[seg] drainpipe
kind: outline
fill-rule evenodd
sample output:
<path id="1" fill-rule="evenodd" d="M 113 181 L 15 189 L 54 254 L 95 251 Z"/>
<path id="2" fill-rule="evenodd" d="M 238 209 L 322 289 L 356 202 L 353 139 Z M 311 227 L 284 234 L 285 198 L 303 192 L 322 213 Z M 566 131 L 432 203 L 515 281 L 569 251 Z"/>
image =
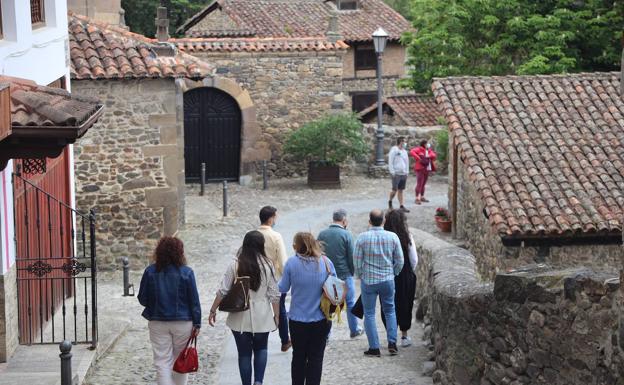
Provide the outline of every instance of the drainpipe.
<path id="1" fill-rule="evenodd" d="M 457 201 L 458 169 L 458 147 L 456 143 L 455 137 L 453 135 L 452 146 L 452 154 L 453 158 L 452 165 L 453 172 L 452 179 L 452 214 L 452 236 L 457 238 L 457 209 L 458 205 Z"/>

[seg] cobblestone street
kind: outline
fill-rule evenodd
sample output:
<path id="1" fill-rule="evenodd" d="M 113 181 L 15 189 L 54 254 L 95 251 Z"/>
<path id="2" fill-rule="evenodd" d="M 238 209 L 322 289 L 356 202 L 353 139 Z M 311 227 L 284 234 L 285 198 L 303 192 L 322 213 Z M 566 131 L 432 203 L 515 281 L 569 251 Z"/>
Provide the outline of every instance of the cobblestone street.
<path id="1" fill-rule="evenodd" d="M 350 230 L 357 234 L 366 229 L 368 211 L 375 207 L 386 208 L 387 202 L 388 184 L 386 180 L 376 180 L 359 177 L 343 177 L 343 188 L 339 190 L 309 190 L 303 179 L 271 181 L 269 191 L 231 184 L 229 188 L 230 207 L 228 218 L 221 218 L 221 185 L 208 185 L 205 197 L 199 197 L 197 185 L 188 189 L 186 207 L 186 226 L 178 235 L 184 241 L 189 264 L 196 272 L 204 316 L 203 328 L 198 343 L 200 355 L 200 372 L 191 376 L 188 384 L 234 384 L 238 382 L 235 352 L 223 313 L 218 315 L 216 328 L 207 325 L 208 310 L 226 265 L 239 246 L 245 232 L 257 227 L 257 213 L 262 206 L 269 204 L 278 207 L 278 222 L 276 229 L 283 234 L 288 249 L 294 233 L 300 230 L 309 230 L 316 233 L 328 224 L 333 209 L 343 207 L 349 212 Z M 118 271 L 100 274 L 99 296 L 100 328 L 101 339 L 116 335 L 121 330 L 125 330 L 118 340 L 99 360 L 85 382 L 91 385 L 154 384 L 154 374 L 146 321 L 140 316 L 141 308 L 135 297 L 122 297 L 121 275 Z M 350 341 L 346 323 L 334 326 L 324 363 L 324 383 L 353 384 L 430 384 L 432 379 L 422 376 L 422 363 L 427 360 L 428 352 L 421 339 L 422 325 L 415 323 L 410 332 L 415 345 L 401 350 L 398 357 L 383 356 L 380 360 L 361 356 L 367 345 L 365 336 Z M 407 207 L 412 211 L 408 215 L 410 226 L 441 235 L 435 229 L 433 215 L 436 207 L 445 205 L 447 188 L 445 179 L 433 178 L 428 186 L 430 203 L 420 206 L 413 204 L 413 177 L 408 182 Z M 289 384 L 290 353 L 280 353 L 278 338 L 272 334 L 269 347 L 269 360 L 265 384 Z M 141 272 L 132 272 L 132 281 L 138 290 Z M 385 345 L 385 333 L 379 320 L 380 341 Z"/>

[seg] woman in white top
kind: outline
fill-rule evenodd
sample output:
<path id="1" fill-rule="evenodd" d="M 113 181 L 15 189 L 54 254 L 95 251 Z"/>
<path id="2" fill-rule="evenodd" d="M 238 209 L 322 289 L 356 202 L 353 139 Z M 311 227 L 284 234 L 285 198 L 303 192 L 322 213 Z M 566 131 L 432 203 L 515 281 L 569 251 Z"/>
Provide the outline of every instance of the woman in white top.
<path id="1" fill-rule="evenodd" d="M 216 311 L 221 301 L 229 291 L 236 276 L 250 276 L 250 289 L 249 293 L 250 301 L 249 309 L 242 312 L 229 313 L 225 324 L 232 330 L 237 347 L 239 369 L 242 385 L 251 385 L 252 369 L 252 354 L 253 356 L 253 366 L 254 384 L 262 384 L 267 361 L 267 345 L 269 332 L 277 329 L 279 322 L 279 306 L 280 294 L 277 287 L 274 268 L 272 264 L 265 254 L 264 244 L 265 240 L 263 235 L 257 231 L 251 231 L 245 235 L 242 246 L 238 253 L 237 257 L 229 266 L 226 271 L 220 288 L 217 293 L 210 311 L 209 324 L 213 327 L 216 321 Z"/>
<path id="2" fill-rule="evenodd" d="M 409 231 L 405 214 L 402 210 L 391 210 L 386 213 L 384 227 L 385 230 L 396 233 L 399 238 L 404 256 L 409 256 L 405 261 L 404 265 L 399 275 L 395 276 L 395 305 L 397 322 L 402 335 L 401 338 L 401 347 L 407 347 L 411 345 L 411 340 L 408 336 L 408 331 L 411 327 L 412 317 L 412 312 L 414 303 L 416 287 L 416 275 L 418 260 L 414 239 Z M 385 327 L 385 316 L 382 308 L 382 319 Z"/>

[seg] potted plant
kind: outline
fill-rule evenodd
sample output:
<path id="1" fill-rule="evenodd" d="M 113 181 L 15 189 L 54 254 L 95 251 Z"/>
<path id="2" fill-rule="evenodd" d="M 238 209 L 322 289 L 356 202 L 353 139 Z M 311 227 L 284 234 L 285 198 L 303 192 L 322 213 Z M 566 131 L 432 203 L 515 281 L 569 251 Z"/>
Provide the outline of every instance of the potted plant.
<path id="1" fill-rule="evenodd" d="M 440 207 L 436 209 L 434 219 L 435 217 L 437 227 L 439 228 L 441 232 L 450 232 L 451 230 L 452 221 L 449 215 L 449 211 L 444 208 Z"/>
<path id="2" fill-rule="evenodd" d="M 294 157 L 308 162 L 308 186 L 315 188 L 340 188 L 340 164 L 351 158 L 357 158 L 367 153 L 368 149 L 364 137 L 362 124 L 355 114 L 346 114 L 329 114 L 319 119 L 307 123 L 299 129 L 290 133 L 285 142 L 284 152 Z"/>

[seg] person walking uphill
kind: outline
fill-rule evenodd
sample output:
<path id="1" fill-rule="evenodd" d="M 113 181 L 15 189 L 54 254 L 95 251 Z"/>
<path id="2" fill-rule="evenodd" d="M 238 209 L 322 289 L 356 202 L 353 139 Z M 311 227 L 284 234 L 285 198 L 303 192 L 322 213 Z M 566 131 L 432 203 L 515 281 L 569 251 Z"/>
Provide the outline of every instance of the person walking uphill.
<path id="1" fill-rule="evenodd" d="M 145 307 L 142 316 L 147 319 L 150 339 L 152 346 L 154 363 L 157 373 L 157 385 L 183 385 L 187 383 L 188 374 L 182 374 L 173 372 L 174 361 L 185 347 L 190 337 L 198 335 L 201 325 L 201 307 L 193 270 L 187 266 L 182 240 L 172 237 L 162 237 L 158 243 L 154 253 L 154 263 L 148 266 L 145 270 L 140 283 L 138 297 L 139 303 Z"/>
<path id="2" fill-rule="evenodd" d="M 319 234 L 318 239 L 323 246 L 324 252 L 334 265 L 338 278 L 342 279 L 346 283 L 347 289 L 346 297 L 347 309 L 347 318 L 350 331 L 350 337 L 353 338 L 360 336 L 364 331 L 359 327 L 357 317 L 352 314 L 351 310 L 355 304 L 356 300 L 355 281 L 353 277 L 354 272 L 353 257 L 353 250 L 354 244 L 352 236 L 350 232 L 346 230 L 347 226 L 347 212 L 342 209 L 338 209 L 333 214 L 333 223 Z"/>
<path id="3" fill-rule="evenodd" d="M 322 256 L 320 245 L 311 233 L 300 233 L 295 234 L 293 245 L 296 254 L 287 260 L 282 278 L 279 283 L 279 288 L 282 293 L 291 292 L 289 319 L 293 351 L 291 366 L 291 377 L 293 385 L 319 385 L 321 381 L 324 353 L 331 324 L 320 309 L 322 290 L 323 285 L 328 276 L 328 267 L 331 274 L 336 274 L 335 268 L 329 259 Z"/>
<path id="4" fill-rule="evenodd" d="M 407 144 L 405 138 L 399 137 L 397 140 L 397 145 L 393 146 L 390 151 L 388 157 L 388 163 L 389 169 L 392 179 L 392 189 L 389 196 L 389 209 L 393 209 L 393 200 L 396 194 L 400 205 L 400 208 L 406 212 L 410 212 L 404 206 L 404 192 L 409 171 L 409 158 L 406 149 Z"/>
<path id="5" fill-rule="evenodd" d="M 272 262 L 275 269 L 277 279 L 279 280 L 283 273 L 283 269 L 287 259 L 287 256 L 283 239 L 281 235 L 273 229 L 277 219 L 277 208 L 270 206 L 265 206 L 260 210 L 259 217 L 261 225 L 257 230 L 262 233 L 265 239 L 265 254 Z M 291 346 L 289 335 L 287 314 L 285 304 L 286 295 L 284 293 L 280 299 L 280 304 L 279 313 L 280 317 L 279 326 L 279 334 L 281 342 L 281 351 L 285 352 L 289 350 Z"/>
<path id="6" fill-rule="evenodd" d="M 356 242 L 354 256 L 355 275 L 361 279 L 361 296 L 364 313 L 364 320 L 365 330 L 368 340 L 369 348 L 363 355 L 380 357 L 380 348 L 375 319 L 376 300 L 379 295 L 387 326 L 388 351 L 392 355 L 398 354 L 397 343 L 397 325 L 394 300 L 395 290 L 394 276 L 399 274 L 405 263 L 400 241 L 397 235 L 383 229 L 384 218 L 382 210 L 376 209 L 370 212 L 369 218 L 370 228 L 359 236 Z"/>
<path id="7" fill-rule="evenodd" d="M 408 256 L 400 273 L 394 278 L 395 284 L 395 307 L 398 324 L 401 334 L 401 347 L 407 347 L 411 345 L 411 340 L 408 335 L 412 320 L 412 312 L 414 303 L 416 287 L 416 275 L 418 259 L 414 240 L 408 229 L 406 217 L 404 213 L 398 210 L 392 210 L 387 213 L 384 225 L 385 230 L 395 233 L 399 238 L 404 256 Z M 382 320 L 387 328 L 385 320 L 383 309 L 382 310 Z"/>
<path id="8" fill-rule="evenodd" d="M 252 354 L 253 356 L 253 370 L 254 384 L 262 384 L 267 362 L 267 346 L 269 333 L 277 328 L 279 323 L 279 304 L 280 294 L 278 290 L 273 265 L 265 254 L 265 244 L 264 236 L 258 231 L 251 231 L 245 235 L 242 246 L 238 253 L 237 257 L 228 267 L 211 308 L 209 318 L 209 325 L 214 326 L 216 319 L 216 310 L 223 299 L 231 289 L 236 277 L 249 276 L 249 310 L 229 313 L 226 324 L 232 331 L 238 351 L 238 363 L 241 380 L 243 385 L 251 385 L 252 371 Z"/>
<path id="9" fill-rule="evenodd" d="M 424 197 L 425 191 L 425 186 L 430 172 L 434 172 L 436 170 L 434 162 L 437 156 L 435 152 L 431 149 L 431 145 L 425 140 L 421 140 L 419 147 L 414 148 L 410 151 L 410 155 L 415 159 L 414 169 L 417 179 L 415 191 L 416 198 L 415 201 L 416 204 L 421 204 L 421 202 L 430 202 Z"/>

